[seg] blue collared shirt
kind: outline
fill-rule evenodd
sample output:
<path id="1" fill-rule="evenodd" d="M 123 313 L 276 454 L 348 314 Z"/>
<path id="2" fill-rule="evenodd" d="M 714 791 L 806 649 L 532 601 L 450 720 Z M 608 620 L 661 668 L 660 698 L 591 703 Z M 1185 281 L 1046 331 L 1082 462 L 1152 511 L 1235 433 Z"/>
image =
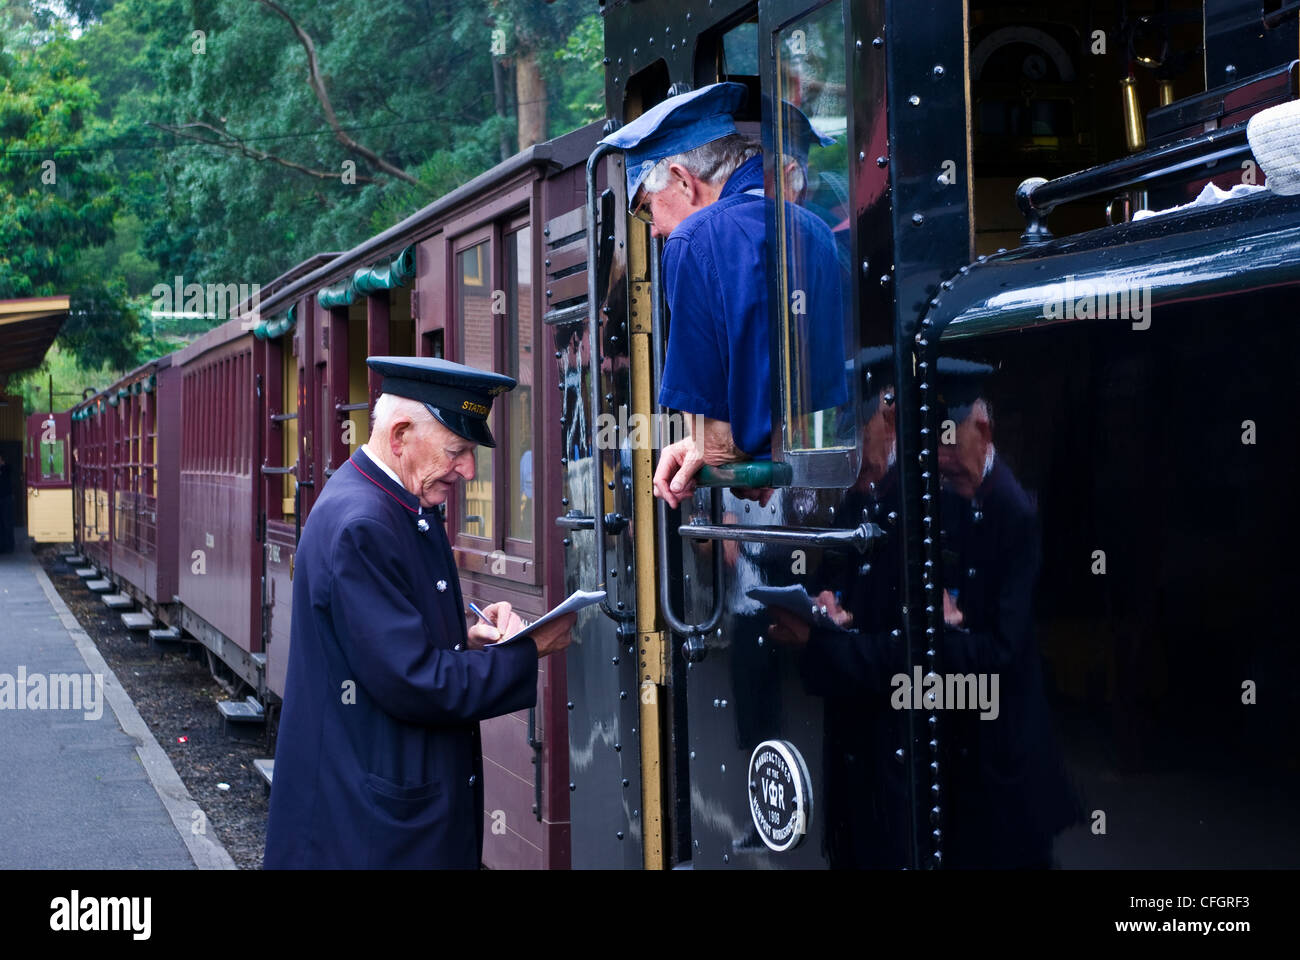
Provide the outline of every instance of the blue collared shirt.
<path id="1" fill-rule="evenodd" d="M 664 243 L 663 273 L 671 330 L 659 396 L 661 406 L 729 422 L 736 446 L 754 458 L 767 459 L 771 454 L 771 377 L 766 226 L 770 202 L 763 197 L 763 158 L 757 155 L 740 166 L 727 181 L 716 202 L 684 219 Z M 819 370 L 843 370 L 843 351 L 839 268 L 830 231 L 809 212 L 787 203 L 787 213 L 809 254 L 800 258 L 812 272 L 807 314 L 820 320 L 811 342 Z M 845 402 L 843 376 L 822 378 L 814 384 L 811 410 L 828 408 Z"/>

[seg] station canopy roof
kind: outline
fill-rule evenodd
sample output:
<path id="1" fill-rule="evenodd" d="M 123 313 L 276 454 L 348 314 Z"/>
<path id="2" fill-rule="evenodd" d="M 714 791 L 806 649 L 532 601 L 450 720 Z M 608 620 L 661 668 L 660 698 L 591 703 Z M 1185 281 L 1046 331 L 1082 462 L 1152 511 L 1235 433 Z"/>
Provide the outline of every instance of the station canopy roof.
<path id="1" fill-rule="evenodd" d="M 7 376 L 39 365 L 69 314 L 70 300 L 68 296 L 54 296 L 0 301 L 0 383 Z"/>

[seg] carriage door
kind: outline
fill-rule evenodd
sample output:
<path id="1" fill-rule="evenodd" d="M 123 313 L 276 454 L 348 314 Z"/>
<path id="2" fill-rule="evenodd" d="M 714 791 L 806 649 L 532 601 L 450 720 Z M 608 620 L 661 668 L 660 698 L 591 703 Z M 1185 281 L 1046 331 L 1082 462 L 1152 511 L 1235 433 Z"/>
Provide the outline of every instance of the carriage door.
<path id="1" fill-rule="evenodd" d="M 634 454 L 615 425 L 633 406 L 627 297 L 628 263 L 621 191 L 602 186 L 623 183 L 619 155 L 597 161 L 588 190 L 588 211 L 580 206 L 548 221 L 544 228 L 545 323 L 556 360 L 561 399 L 559 424 L 550 425 L 560 437 L 561 516 L 554 520 L 563 530 L 564 591 L 606 589 L 607 600 L 581 612 L 566 658 L 569 738 L 570 819 L 573 823 L 571 861 L 574 868 L 639 868 L 644 864 L 637 637 L 632 514 Z"/>
<path id="2" fill-rule="evenodd" d="M 70 543 L 73 539 L 72 493 L 68 452 L 70 414 L 64 413 L 32 414 L 27 421 L 27 533 L 38 543 Z"/>

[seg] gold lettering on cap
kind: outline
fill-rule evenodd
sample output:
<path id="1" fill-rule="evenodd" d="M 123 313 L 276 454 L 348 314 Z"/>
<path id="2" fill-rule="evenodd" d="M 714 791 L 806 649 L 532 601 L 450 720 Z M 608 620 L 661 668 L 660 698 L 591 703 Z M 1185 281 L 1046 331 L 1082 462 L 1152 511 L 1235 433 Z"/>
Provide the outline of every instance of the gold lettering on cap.
<path id="1" fill-rule="evenodd" d="M 489 407 L 484 405 L 475 403 L 467 400 L 462 403 L 462 410 L 473 412 L 483 416 L 487 416 L 489 412 Z"/>

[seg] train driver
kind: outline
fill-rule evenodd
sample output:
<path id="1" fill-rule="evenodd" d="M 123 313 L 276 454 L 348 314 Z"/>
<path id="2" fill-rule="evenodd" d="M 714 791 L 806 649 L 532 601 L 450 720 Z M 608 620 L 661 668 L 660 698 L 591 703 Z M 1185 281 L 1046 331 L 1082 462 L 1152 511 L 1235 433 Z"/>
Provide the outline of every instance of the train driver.
<path id="1" fill-rule="evenodd" d="M 495 446 L 487 422 L 494 396 L 516 386 L 511 378 L 435 358 L 377 357 L 366 362 L 385 377 L 370 438 L 327 483 L 303 530 L 296 561 L 290 655 L 272 791 L 264 866 L 269 867 L 479 867 L 483 837 L 483 773 L 478 721 L 531 706 L 535 703 L 539 658 L 567 647 L 573 615 L 512 644 L 486 647 L 520 629 L 520 619 L 504 601 L 485 608 L 493 623 L 467 627 L 456 565 L 438 508 L 462 479 L 474 479 L 476 445 Z"/>
<path id="2" fill-rule="evenodd" d="M 724 82 L 666 99 L 601 141 L 625 150 L 629 210 L 652 225 L 652 235 L 664 238 L 663 277 L 671 325 L 658 403 L 686 414 L 689 435 L 663 449 L 654 480 L 654 492 L 674 507 L 693 493 L 695 473 L 704 465 L 770 457 L 771 423 L 767 230 L 769 203 L 765 199 L 761 145 L 737 132 L 734 116 L 748 94 L 743 84 Z M 840 281 L 833 240 L 827 225 L 803 209 L 787 203 L 786 214 L 798 229 L 807 289 L 804 313 L 815 319 L 811 329 L 812 353 L 831 370 L 843 366 Z M 819 377 L 812 401 L 818 410 L 843 403 L 843 382 Z"/>

